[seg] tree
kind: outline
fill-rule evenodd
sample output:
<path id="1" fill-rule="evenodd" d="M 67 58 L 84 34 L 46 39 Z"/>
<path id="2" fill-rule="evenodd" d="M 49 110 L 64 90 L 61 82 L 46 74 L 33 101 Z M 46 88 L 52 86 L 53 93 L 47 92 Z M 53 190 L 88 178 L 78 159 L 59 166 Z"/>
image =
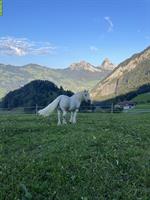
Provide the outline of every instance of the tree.
<path id="1" fill-rule="evenodd" d="M 37 80 L 35 80 L 18 89 L 8 93 L 3 99 L 1 103 L 1 107 L 6 108 L 10 108 L 10 109 L 18 107 L 35 107 L 36 105 L 36 104 L 40 106 L 45 106 L 51 102 L 58 96 L 62 94 L 68 95 L 69 96 L 73 95 L 73 92 L 64 90 L 63 87 L 58 88 L 55 84 L 49 81 Z"/>

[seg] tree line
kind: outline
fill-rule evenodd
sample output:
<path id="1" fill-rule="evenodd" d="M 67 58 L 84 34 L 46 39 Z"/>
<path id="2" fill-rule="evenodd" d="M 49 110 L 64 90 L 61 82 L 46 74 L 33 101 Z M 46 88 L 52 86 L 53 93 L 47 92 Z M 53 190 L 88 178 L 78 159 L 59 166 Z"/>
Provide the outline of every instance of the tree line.
<path id="1" fill-rule="evenodd" d="M 57 96 L 62 95 L 72 96 L 73 94 L 73 92 L 68 90 L 64 90 L 62 86 L 60 88 L 53 83 L 49 81 L 39 80 L 34 80 L 24 86 L 20 88 L 10 92 L 2 99 L 1 103 L 1 107 L 4 108 L 12 109 L 18 107 L 35 107 L 36 105 L 43 106 L 43 107 L 47 105 L 54 100 Z"/>

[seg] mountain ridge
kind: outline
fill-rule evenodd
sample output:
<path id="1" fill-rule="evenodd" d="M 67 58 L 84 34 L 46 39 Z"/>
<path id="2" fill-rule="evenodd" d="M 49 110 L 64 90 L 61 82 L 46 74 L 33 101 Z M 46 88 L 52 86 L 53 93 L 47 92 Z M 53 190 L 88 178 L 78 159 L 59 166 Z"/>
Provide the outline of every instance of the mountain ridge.
<path id="1" fill-rule="evenodd" d="M 95 87 L 91 90 L 91 92 L 93 99 L 98 100 L 104 100 L 115 97 L 115 96 L 124 94 L 129 92 L 132 91 L 140 86 L 150 82 L 150 47 L 149 47 L 139 53 L 137 53 L 133 55 L 132 56 L 121 63 L 113 70 L 111 74 L 105 77 L 102 81 L 97 83 Z"/>
<path id="2" fill-rule="evenodd" d="M 1 98 L 7 93 L 16 89 L 17 89 L 30 82 L 37 79 L 44 80 L 48 80 L 55 83 L 56 85 L 61 86 L 65 89 L 71 90 L 75 92 L 85 89 L 90 89 L 100 80 L 101 80 L 111 72 L 111 70 L 100 70 L 98 69 L 93 65 L 85 61 L 81 61 L 78 63 L 73 63 L 72 66 L 76 66 L 79 68 L 75 69 L 75 68 L 70 69 L 70 66 L 66 68 L 62 69 L 57 69 L 51 68 L 37 64 L 32 63 L 21 66 L 15 66 L 7 64 L 8 65 L 2 64 L 0 64 L 0 98 Z"/>
<path id="3" fill-rule="evenodd" d="M 110 58 L 105 58 L 101 65 L 97 67 L 102 70 L 102 69 L 105 70 L 114 70 L 116 67 L 117 66 L 112 63 L 111 62 L 109 59 Z"/>
<path id="4" fill-rule="evenodd" d="M 76 63 L 72 63 L 68 68 L 68 69 L 73 70 L 85 70 L 93 72 L 100 71 L 102 70 L 98 69 L 93 65 L 88 62 L 87 62 L 83 60 L 81 61 Z"/>

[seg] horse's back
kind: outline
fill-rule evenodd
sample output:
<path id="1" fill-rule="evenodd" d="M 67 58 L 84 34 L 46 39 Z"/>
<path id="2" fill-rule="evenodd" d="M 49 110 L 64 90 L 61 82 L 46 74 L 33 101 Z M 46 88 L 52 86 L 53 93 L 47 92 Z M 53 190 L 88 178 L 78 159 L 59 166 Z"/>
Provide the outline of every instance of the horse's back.
<path id="1" fill-rule="evenodd" d="M 68 109 L 70 105 L 70 97 L 69 97 L 65 95 L 60 95 L 61 99 L 60 97 L 59 107 L 62 109 L 68 110 Z"/>

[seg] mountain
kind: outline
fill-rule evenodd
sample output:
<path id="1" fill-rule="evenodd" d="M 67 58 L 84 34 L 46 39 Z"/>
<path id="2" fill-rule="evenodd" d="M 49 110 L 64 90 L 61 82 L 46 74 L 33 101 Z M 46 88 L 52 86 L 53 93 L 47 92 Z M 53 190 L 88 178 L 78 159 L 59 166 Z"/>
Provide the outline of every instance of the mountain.
<path id="1" fill-rule="evenodd" d="M 91 94 L 94 100 L 105 100 L 113 98 L 116 96 L 122 95 L 130 92 L 135 90 L 141 86 L 145 84 L 150 83 L 150 47 L 149 47 L 140 53 L 135 54 L 131 57 L 120 64 L 112 71 L 113 72 L 101 81 L 91 90 Z"/>
<path id="2" fill-rule="evenodd" d="M 69 68 L 67 69 L 74 71 L 84 71 L 95 72 L 99 72 L 103 71 L 99 68 L 94 67 L 94 66 L 89 63 L 85 61 L 80 61 L 82 62 L 76 63 L 71 64 Z"/>
<path id="3" fill-rule="evenodd" d="M 112 63 L 111 62 L 108 58 L 105 58 L 100 67 L 98 67 L 99 69 L 104 70 L 114 70 L 116 66 L 117 65 L 115 65 Z"/>
<path id="4" fill-rule="evenodd" d="M 58 88 L 54 83 L 48 81 L 36 80 L 35 80 L 31 82 L 18 89 L 8 93 L 3 99 L 1 103 L 1 107 L 8 108 L 13 109 L 11 108 L 22 107 L 33 107 L 35 110 L 35 106 L 36 104 L 39 106 L 45 106 L 55 99 L 58 96 L 62 94 L 64 94 L 70 96 L 74 94 L 70 91 L 65 91 L 62 87 Z"/>
<path id="5" fill-rule="evenodd" d="M 42 80 L 48 80 L 55 83 L 55 84 L 59 86 L 63 86 L 63 88 L 74 91 L 74 92 L 79 91 L 85 89 L 90 89 L 100 80 L 101 80 L 109 74 L 111 73 L 111 70 L 101 69 L 99 69 L 90 64 L 85 61 L 82 61 L 78 63 L 74 63 L 67 68 L 63 69 L 58 69 L 50 68 L 36 64 L 30 64 L 22 66 L 17 66 L 0 64 L 0 98 L 1 98 L 7 93 L 23 86 L 33 80 L 39 79 Z"/>

